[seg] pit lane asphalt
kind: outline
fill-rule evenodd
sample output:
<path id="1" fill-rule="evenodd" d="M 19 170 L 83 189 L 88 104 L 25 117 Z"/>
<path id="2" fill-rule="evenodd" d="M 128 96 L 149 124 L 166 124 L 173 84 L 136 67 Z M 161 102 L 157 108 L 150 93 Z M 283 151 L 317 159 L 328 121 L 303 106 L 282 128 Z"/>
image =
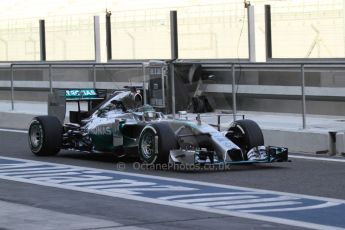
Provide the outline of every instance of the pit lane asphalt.
<path id="1" fill-rule="evenodd" d="M 344 162 L 330 162 L 299 159 L 292 159 L 293 162 L 268 165 L 231 166 L 228 171 L 174 171 L 133 169 L 133 158 L 118 158 L 113 155 L 76 153 L 64 151 L 53 157 L 36 157 L 30 152 L 27 142 L 27 134 L 22 133 L 0 132 L 0 156 L 11 157 L 72 165 L 145 174 L 223 184 L 280 191 L 342 199 L 345 199 Z M 1 185 L 0 194 L 0 200 L 66 213 L 74 214 L 101 219 L 119 222 L 124 227 L 138 227 L 152 229 L 175 229 L 179 228 L 200 229 L 296 229 L 300 228 L 264 222 L 195 211 L 178 208 L 152 204 L 66 190 L 3 180 L 0 180 Z M 7 228 L 11 229 L 11 226 L 0 226 Z M 120 228 L 113 226 L 114 229 Z"/>

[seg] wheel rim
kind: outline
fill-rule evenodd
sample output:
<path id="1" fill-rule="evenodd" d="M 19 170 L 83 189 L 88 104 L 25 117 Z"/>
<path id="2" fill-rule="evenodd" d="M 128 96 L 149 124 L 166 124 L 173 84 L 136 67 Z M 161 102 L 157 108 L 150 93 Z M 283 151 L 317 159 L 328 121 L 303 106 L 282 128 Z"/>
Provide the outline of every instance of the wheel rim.
<path id="1" fill-rule="evenodd" d="M 141 148 L 143 156 L 146 159 L 148 159 L 154 156 L 155 154 L 155 145 L 154 141 L 155 137 L 152 133 L 149 132 L 145 132 L 142 138 Z"/>
<path id="2" fill-rule="evenodd" d="M 38 122 L 34 121 L 31 126 L 30 129 L 29 134 L 30 140 L 30 144 L 32 148 L 36 150 L 40 148 L 42 144 L 43 138 L 43 132 L 42 127 Z"/>

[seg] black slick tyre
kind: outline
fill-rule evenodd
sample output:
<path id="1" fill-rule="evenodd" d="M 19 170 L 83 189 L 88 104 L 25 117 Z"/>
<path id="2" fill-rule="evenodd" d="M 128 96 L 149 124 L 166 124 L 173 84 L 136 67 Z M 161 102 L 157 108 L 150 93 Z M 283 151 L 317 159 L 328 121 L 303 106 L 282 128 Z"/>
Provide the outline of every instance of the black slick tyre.
<path id="1" fill-rule="evenodd" d="M 30 124 L 28 133 L 29 145 L 32 153 L 38 156 L 49 156 L 56 155 L 60 150 L 62 143 L 62 138 L 63 128 L 60 122 L 57 117 L 51 116 L 39 116 L 32 119 Z"/>
<path id="2" fill-rule="evenodd" d="M 229 132 L 227 135 L 228 138 L 238 146 L 246 153 L 251 149 L 258 146 L 263 146 L 264 144 L 264 138 L 261 129 L 257 123 L 253 121 L 248 119 L 243 119 L 245 120 L 240 120 L 234 121 L 228 130 Z M 246 160 L 247 157 L 245 153 L 243 157 L 244 159 L 242 160 Z"/>
<path id="3" fill-rule="evenodd" d="M 178 148 L 178 144 L 176 136 L 174 132 L 171 128 L 168 123 L 153 123 L 155 124 L 150 124 L 145 127 L 140 134 L 138 151 L 141 162 L 145 164 L 155 164 L 159 163 L 162 164 L 166 164 L 169 162 L 169 158 L 170 150 Z"/>

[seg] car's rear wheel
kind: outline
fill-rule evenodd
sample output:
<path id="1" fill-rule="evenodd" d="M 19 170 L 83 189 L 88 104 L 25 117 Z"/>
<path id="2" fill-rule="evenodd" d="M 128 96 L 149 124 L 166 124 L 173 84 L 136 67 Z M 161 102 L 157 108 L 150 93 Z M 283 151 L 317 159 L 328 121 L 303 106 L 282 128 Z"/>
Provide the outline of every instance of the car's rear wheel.
<path id="1" fill-rule="evenodd" d="M 170 150 L 178 148 L 178 144 L 177 139 L 175 134 L 169 125 L 165 123 L 157 123 L 155 124 L 151 124 L 146 126 L 140 134 L 138 151 L 141 162 L 146 164 L 167 163 L 169 162 L 169 158 Z"/>
<path id="2" fill-rule="evenodd" d="M 60 122 L 57 117 L 51 116 L 38 116 L 33 119 L 30 125 L 28 135 L 29 133 L 29 145 L 31 150 L 35 155 L 42 156 L 47 156 L 56 155 L 60 150 L 62 142 L 62 136 L 63 128 Z"/>
<path id="3" fill-rule="evenodd" d="M 248 119 L 243 119 L 245 120 L 240 120 L 234 121 L 228 130 L 227 138 L 228 138 L 238 146 L 246 153 L 242 156 L 243 160 L 248 160 L 247 158 L 247 154 L 246 154 L 249 150 L 255 147 L 264 145 L 264 139 L 263 134 L 261 129 L 257 123 L 253 121 Z"/>

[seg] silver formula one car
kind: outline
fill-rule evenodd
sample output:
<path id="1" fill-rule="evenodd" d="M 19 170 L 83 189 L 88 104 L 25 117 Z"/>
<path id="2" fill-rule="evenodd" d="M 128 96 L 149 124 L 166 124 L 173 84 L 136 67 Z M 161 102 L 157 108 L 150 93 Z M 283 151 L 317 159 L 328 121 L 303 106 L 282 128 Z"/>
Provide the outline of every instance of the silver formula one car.
<path id="1" fill-rule="evenodd" d="M 56 116 L 38 116 L 33 119 L 29 128 L 29 143 L 31 150 L 35 155 L 42 156 L 55 155 L 62 149 L 74 150 L 95 153 L 105 153 L 124 154 L 134 151 L 143 163 L 150 164 L 162 163 L 191 164 L 203 165 L 208 164 L 222 164 L 265 163 L 288 160 L 288 149 L 283 147 L 265 147 L 263 135 L 259 126 L 253 120 L 235 120 L 226 131 L 220 132 L 215 127 L 201 121 L 200 116 L 195 115 L 196 120 L 177 119 L 169 118 L 161 112 L 157 112 L 151 106 L 142 104 L 142 96 L 136 89 L 117 91 L 110 95 L 107 99 L 99 97 L 97 90 L 93 89 L 86 90 L 66 90 L 63 96 L 68 100 L 80 101 L 105 100 L 89 111 L 80 111 L 80 105 L 78 111 L 70 111 L 70 123 L 63 124 Z"/>

